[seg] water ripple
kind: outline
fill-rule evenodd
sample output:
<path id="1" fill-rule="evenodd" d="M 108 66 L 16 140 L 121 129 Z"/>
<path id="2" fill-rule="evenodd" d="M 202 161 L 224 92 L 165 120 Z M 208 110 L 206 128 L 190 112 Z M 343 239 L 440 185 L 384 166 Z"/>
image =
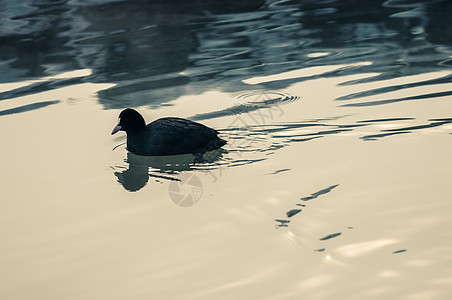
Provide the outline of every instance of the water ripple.
<path id="1" fill-rule="evenodd" d="M 242 102 L 228 108 L 217 111 L 207 113 L 197 114 L 191 117 L 192 120 L 202 120 L 222 117 L 227 116 L 231 116 L 244 114 L 248 114 L 248 116 L 253 116 L 251 113 L 259 110 L 263 108 L 273 108 L 266 111 L 270 113 L 273 112 L 281 114 L 281 111 L 278 106 L 299 100 L 301 97 L 282 92 L 260 90 L 258 91 L 249 91 L 233 94 L 232 97 Z M 263 113 L 259 113 L 255 116 L 261 119 L 266 118 L 272 118 L 272 115 L 266 117 Z M 236 120 L 232 123 L 242 121 L 244 120 Z M 260 121 L 256 122 L 260 124 Z"/>

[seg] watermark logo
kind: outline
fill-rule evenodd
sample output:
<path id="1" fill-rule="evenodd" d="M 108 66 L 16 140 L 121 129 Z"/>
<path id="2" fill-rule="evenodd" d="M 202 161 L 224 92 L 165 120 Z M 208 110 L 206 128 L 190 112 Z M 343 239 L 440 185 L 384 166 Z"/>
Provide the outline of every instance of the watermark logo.
<path id="1" fill-rule="evenodd" d="M 169 194 L 170 199 L 177 205 L 183 207 L 189 207 L 195 205 L 201 199 L 203 192 L 203 188 L 201 180 L 195 175 L 190 173 L 182 173 L 180 177 L 180 181 L 171 181 L 168 188 Z"/>

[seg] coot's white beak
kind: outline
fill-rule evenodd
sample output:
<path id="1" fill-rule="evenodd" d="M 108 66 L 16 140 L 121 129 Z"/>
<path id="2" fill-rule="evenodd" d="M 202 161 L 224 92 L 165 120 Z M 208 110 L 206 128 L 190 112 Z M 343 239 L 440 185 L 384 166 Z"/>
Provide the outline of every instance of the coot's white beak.
<path id="1" fill-rule="evenodd" d="M 120 121 L 121 120 L 118 120 L 118 124 L 116 125 L 111 133 L 111 135 L 112 135 L 121 130 L 121 126 L 119 125 Z"/>
<path id="2" fill-rule="evenodd" d="M 121 130 L 121 126 L 119 125 L 117 125 L 113 130 L 111 134 L 112 135 Z"/>

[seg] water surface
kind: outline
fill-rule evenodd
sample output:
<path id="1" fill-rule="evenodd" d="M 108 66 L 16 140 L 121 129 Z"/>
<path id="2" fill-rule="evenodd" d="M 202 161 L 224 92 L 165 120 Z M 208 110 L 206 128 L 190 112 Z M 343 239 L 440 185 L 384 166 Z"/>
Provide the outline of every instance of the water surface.
<path id="1" fill-rule="evenodd" d="M 0 1 L 0 106 L 2 186 L 0 229 L 0 299 L 346 299 L 448 299 L 452 293 L 451 179 L 452 119 L 452 26 L 450 1 L 242 1 L 233 4 L 225 1 Z M 224 150 L 206 154 L 202 160 L 190 155 L 173 157 L 140 157 L 126 152 L 125 134 L 109 135 L 121 110 L 126 107 L 138 108 L 148 122 L 158 117 L 177 116 L 192 119 L 217 129 L 228 142 Z"/>

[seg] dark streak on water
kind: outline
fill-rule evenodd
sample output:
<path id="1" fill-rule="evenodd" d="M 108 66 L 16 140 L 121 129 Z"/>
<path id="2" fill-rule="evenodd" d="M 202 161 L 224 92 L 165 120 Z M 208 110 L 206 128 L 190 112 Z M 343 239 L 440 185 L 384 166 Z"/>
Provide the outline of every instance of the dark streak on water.
<path id="1" fill-rule="evenodd" d="M 268 175 L 272 175 L 279 174 L 279 173 L 288 171 L 291 169 L 281 169 L 277 170 L 271 173 L 265 174 Z"/>
<path id="2" fill-rule="evenodd" d="M 290 222 L 289 220 L 277 219 L 274 220 L 278 223 L 280 223 L 276 225 L 277 229 L 279 227 L 288 227 L 288 223 Z"/>
<path id="3" fill-rule="evenodd" d="M 15 98 L 34 94 L 71 85 L 81 83 L 83 79 L 79 78 L 72 78 L 68 79 L 50 79 L 43 82 L 39 82 L 23 87 L 0 93 L 0 101 L 7 99 L 8 100 L 12 100 Z"/>
<path id="4" fill-rule="evenodd" d="M 393 254 L 397 254 L 406 252 L 408 250 L 406 249 L 403 249 L 399 250 L 392 252 Z"/>
<path id="5" fill-rule="evenodd" d="M 9 109 L 0 111 L 0 116 L 8 115 L 13 114 L 27 112 L 35 110 L 59 103 L 61 101 L 55 100 L 53 101 L 46 101 L 38 102 Z"/>
<path id="6" fill-rule="evenodd" d="M 427 94 L 401 98 L 389 99 L 373 101 L 355 103 L 340 105 L 343 107 L 360 107 L 373 106 L 382 105 L 400 102 L 402 101 L 423 100 L 427 100 L 430 98 L 436 98 L 450 96 L 452 95 L 452 91 L 448 92 L 443 92 L 431 93 Z"/>
<path id="7" fill-rule="evenodd" d="M 452 123 L 452 121 L 449 119 L 444 119 L 444 121 L 436 122 L 428 123 L 430 124 L 416 126 L 406 127 L 394 129 L 387 129 L 384 131 L 408 131 L 410 132 L 416 130 L 431 128 L 440 126 Z"/>
<path id="8" fill-rule="evenodd" d="M 451 80 L 451 74 L 444 77 L 437 79 L 411 83 L 412 84 L 393 85 L 389 87 L 379 88 L 375 89 L 352 94 L 336 98 L 336 100 L 344 101 L 345 100 L 353 100 L 357 98 L 360 98 L 369 96 L 382 95 L 382 96 L 386 93 L 412 88 L 419 87 L 427 87 L 433 84 L 437 85 L 442 84 L 449 83 Z M 450 95 L 450 92 L 445 92 L 443 93 L 435 93 L 423 95 L 420 95 L 413 97 L 390 99 L 382 101 L 377 101 L 349 104 L 343 106 L 365 106 L 385 104 L 397 102 L 405 100 L 410 100 L 427 99 L 433 97 L 442 96 L 446 96 Z"/>
<path id="9" fill-rule="evenodd" d="M 380 119 L 368 120 L 359 121 L 356 123 L 372 123 L 385 122 L 383 123 L 394 121 L 401 121 L 414 120 L 414 118 L 388 118 L 384 119 Z"/>
<path id="10" fill-rule="evenodd" d="M 343 233 L 338 232 L 338 233 L 331 234 L 326 236 L 322 238 L 319 239 L 323 241 L 325 240 L 328 240 L 339 236 Z"/>
<path id="11" fill-rule="evenodd" d="M 327 188 L 321 190 L 317 192 L 311 194 L 310 196 L 301 198 L 300 200 L 305 201 L 307 201 L 315 199 L 320 196 L 326 194 L 330 192 L 339 185 L 337 184 L 338 185 L 333 185 Z M 302 209 L 296 208 L 298 209 L 292 209 L 286 212 L 287 219 L 288 218 L 290 218 L 302 212 Z M 275 219 L 275 221 L 281 223 L 276 225 L 278 226 L 276 227 L 288 227 L 289 220 L 287 220 Z M 296 206 L 306 207 L 306 205 L 297 203 Z"/>
<path id="12" fill-rule="evenodd" d="M 309 201 L 315 199 L 321 195 L 322 195 L 326 194 L 330 192 L 335 188 L 339 186 L 338 183 L 337 185 L 333 185 L 327 188 L 321 190 L 317 192 L 311 194 L 310 196 L 301 198 L 300 200 L 305 201 Z"/>
<path id="13" fill-rule="evenodd" d="M 295 215 L 301 212 L 303 210 L 299 209 L 293 209 L 287 212 L 286 213 L 287 217 L 290 218 Z"/>
<path id="14" fill-rule="evenodd" d="M 371 135 L 367 135 L 359 138 L 367 141 L 374 141 L 380 138 L 381 138 L 385 137 L 399 134 L 403 134 L 410 133 L 409 131 L 404 131 L 406 132 L 398 132 L 386 133 Z"/>

